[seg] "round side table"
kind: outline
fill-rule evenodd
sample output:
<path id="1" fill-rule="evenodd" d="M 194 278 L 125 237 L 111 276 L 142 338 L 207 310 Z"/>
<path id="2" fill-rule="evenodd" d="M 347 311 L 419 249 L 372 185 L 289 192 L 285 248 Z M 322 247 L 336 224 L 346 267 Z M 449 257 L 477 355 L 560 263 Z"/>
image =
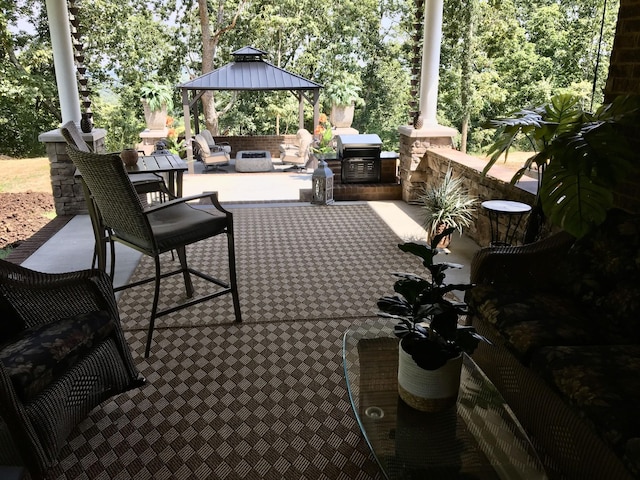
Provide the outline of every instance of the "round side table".
<path id="1" fill-rule="evenodd" d="M 531 211 L 531 206 L 520 202 L 505 200 L 489 200 L 481 203 L 482 208 L 486 210 L 489 218 L 491 231 L 491 239 L 490 246 L 511 246 L 522 220 L 523 216 Z M 506 227 L 502 233 L 499 228 L 501 223 L 505 223 Z M 505 222 L 500 222 L 503 217 Z"/>

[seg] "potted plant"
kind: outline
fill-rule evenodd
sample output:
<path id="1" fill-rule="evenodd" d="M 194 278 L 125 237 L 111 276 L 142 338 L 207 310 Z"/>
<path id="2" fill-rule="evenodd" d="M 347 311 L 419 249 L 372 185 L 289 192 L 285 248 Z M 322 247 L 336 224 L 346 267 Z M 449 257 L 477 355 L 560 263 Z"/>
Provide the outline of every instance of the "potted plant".
<path id="1" fill-rule="evenodd" d="M 335 147 L 333 139 L 333 135 L 332 126 L 326 114 L 323 113 L 319 115 L 319 122 L 314 131 L 314 142 L 311 147 L 312 152 L 319 158 L 322 154 L 335 152 Z"/>
<path id="2" fill-rule="evenodd" d="M 442 234 L 434 236 L 430 246 L 410 242 L 398 245 L 401 250 L 418 256 L 430 274 L 430 279 L 410 273 L 395 273 L 396 281 L 394 287 L 396 295 L 381 297 L 377 303 L 380 316 L 398 320 L 393 332 L 400 338 L 399 353 L 398 386 L 400 397 L 409 405 L 422 411 L 436 411 L 454 404 L 457 398 L 462 362 L 462 353 L 471 354 L 481 340 L 488 341 L 471 327 L 457 324 L 459 315 L 469 315 L 469 307 L 463 302 L 459 302 L 449 293 L 455 290 L 464 291 L 472 288 L 472 284 L 445 284 L 446 270 L 463 266 L 455 263 L 434 263 L 434 258 L 439 252 L 437 245 L 443 236 L 451 233 L 454 229 L 449 227 Z"/>
<path id="3" fill-rule="evenodd" d="M 463 227 L 468 227 L 472 222 L 477 203 L 477 199 L 469 194 L 467 189 L 462 185 L 462 179 L 453 176 L 452 168 L 448 168 L 442 183 L 425 188 L 419 199 L 424 218 L 424 227 L 427 233 L 428 240 L 433 239 L 436 235 L 440 234 L 451 226 L 451 231 L 458 230 L 461 234 Z M 437 247 L 442 248 L 447 248 L 451 240 L 451 234 L 443 236 Z"/>
<path id="4" fill-rule="evenodd" d="M 140 93 L 144 111 L 145 121 L 149 130 L 163 130 L 166 126 L 167 113 L 173 106 L 172 90 L 168 85 L 160 83 L 156 81 L 146 81 L 141 88 Z"/>
<path id="5" fill-rule="evenodd" d="M 331 103 L 331 112 L 330 119 L 335 128 L 346 128 L 350 127 L 353 121 L 355 106 L 364 104 L 364 100 L 360 96 L 361 88 L 356 77 L 350 74 L 345 74 L 341 79 L 331 82 L 324 92 Z"/>
<path id="6" fill-rule="evenodd" d="M 591 113 L 584 109 L 580 97 L 570 94 L 560 94 L 551 98 L 550 102 L 534 108 L 521 110 L 506 118 L 499 118 L 489 121 L 484 127 L 497 129 L 494 140 L 488 151 L 490 159 L 483 171 L 485 175 L 503 153 L 507 157 L 510 148 L 524 136 L 535 151 L 510 181 L 514 185 L 533 164 L 538 168 L 538 193 L 527 230 L 525 242 L 537 240 L 545 220 L 579 238 L 604 221 L 608 210 L 613 207 L 614 193 L 621 181 L 637 170 L 635 130 L 640 122 L 640 96 L 620 96 Z"/>

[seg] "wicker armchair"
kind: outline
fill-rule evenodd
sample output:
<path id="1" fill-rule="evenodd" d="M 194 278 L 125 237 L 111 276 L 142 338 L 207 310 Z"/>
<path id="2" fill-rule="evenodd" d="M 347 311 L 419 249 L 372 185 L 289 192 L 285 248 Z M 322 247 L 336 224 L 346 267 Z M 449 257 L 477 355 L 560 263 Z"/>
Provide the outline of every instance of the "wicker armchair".
<path id="1" fill-rule="evenodd" d="M 154 297 L 152 301 L 145 353 L 145 357 L 149 356 L 155 322 L 157 318 L 204 301 L 228 294 L 232 294 L 235 319 L 241 323 L 241 316 L 236 276 L 233 222 L 232 214 L 220 205 L 216 193 L 204 194 L 176 199 L 150 208 L 143 207 L 127 175 L 122 162 L 118 156 L 83 152 L 69 145 L 66 150 L 79 171 L 97 209 L 92 219 L 94 230 L 107 232 L 107 237 L 100 242 L 108 241 L 111 248 L 111 269 L 112 273 L 115 259 L 114 241 L 124 244 L 154 259 L 156 273 L 153 277 L 115 288 L 117 291 L 155 281 Z M 222 234 L 227 236 L 228 281 L 215 278 L 206 273 L 190 268 L 187 263 L 186 246 Z M 182 274 L 188 301 L 162 310 L 158 309 L 161 278 Z M 160 254 L 176 250 L 180 267 L 164 274 L 161 270 Z M 195 299 L 191 273 L 213 285 L 213 289 Z M 186 202 L 206 198 L 212 202 L 213 210 L 197 209 Z M 106 248 L 103 244 L 99 249 L 103 253 Z"/>
<path id="2" fill-rule="evenodd" d="M 110 280 L 105 273 L 95 270 L 58 274 L 40 274 L 0 259 L 0 465 L 26 465 L 33 478 L 40 478 L 54 462 L 69 433 L 100 403 L 113 396 L 139 386 L 144 382 L 137 372 L 123 334 Z"/>
<path id="3" fill-rule="evenodd" d="M 470 277 L 471 283 L 483 283 L 489 281 L 493 283 L 511 283 L 516 282 L 522 285 L 536 285 L 549 275 L 554 275 L 554 267 L 565 255 L 576 239 L 562 230 L 545 239 L 533 243 L 517 246 L 502 246 L 482 248 L 476 252 L 472 261 Z"/>

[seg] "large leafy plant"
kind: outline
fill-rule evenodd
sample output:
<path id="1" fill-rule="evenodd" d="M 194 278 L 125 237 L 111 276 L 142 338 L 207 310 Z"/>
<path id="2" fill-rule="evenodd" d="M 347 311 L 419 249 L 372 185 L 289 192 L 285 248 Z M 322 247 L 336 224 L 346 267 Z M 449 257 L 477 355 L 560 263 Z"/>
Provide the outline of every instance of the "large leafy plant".
<path id="1" fill-rule="evenodd" d="M 491 156 L 483 174 L 487 172 L 503 154 L 507 156 L 510 149 L 522 135 L 529 140 L 535 152 L 515 174 L 510 183 L 515 184 L 533 164 L 540 170 L 537 206 L 551 223 L 579 238 L 604 221 L 607 212 L 613 205 L 613 194 L 620 181 L 637 170 L 635 137 L 640 115 L 640 96 L 621 96 L 602 106 L 594 114 L 584 110 L 579 97 L 567 94 L 561 94 L 553 97 L 548 104 L 516 112 L 510 117 L 491 120 L 485 127 L 496 129 L 494 141 L 488 152 Z"/>
<path id="2" fill-rule="evenodd" d="M 472 288 L 472 284 L 445 284 L 446 270 L 453 268 L 463 268 L 460 264 L 446 262 L 434 263 L 434 257 L 440 252 L 436 246 L 444 236 L 451 234 L 454 229 L 450 227 L 441 234 L 434 237 L 429 246 L 410 242 L 398 245 L 401 250 L 418 256 L 430 274 L 430 278 L 426 278 L 410 273 L 393 273 L 398 278 L 393 287 L 397 295 L 383 297 L 378 300 L 379 316 L 394 319 L 398 321 L 394 329 L 395 335 L 402 339 L 402 348 L 410 354 L 418 366 L 424 369 L 433 370 L 442 367 L 449 359 L 454 358 L 464 351 L 471 355 L 481 340 L 488 341 L 470 326 L 462 326 L 458 324 L 459 315 L 469 315 L 469 308 L 466 303 L 457 301 L 450 293 L 455 290 L 464 291 Z"/>
<path id="3" fill-rule="evenodd" d="M 148 104 L 151 111 L 156 111 L 161 110 L 163 105 L 165 105 L 169 111 L 173 108 L 173 91 L 168 85 L 160 83 L 156 81 L 146 81 L 141 87 L 140 92 L 141 98 L 147 101 Z"/>
<path id="4" fill-rule="evenodd" d="M 357 77 L 351 74 L 344 74 L 341 78 L 337 78 L 328 85 L 325 90 L 325 94 L 332 104 L 338 106 L 349 106 L 353 104 L 361 105 L 365 102 L 360 95 L 361 89 Z"/>

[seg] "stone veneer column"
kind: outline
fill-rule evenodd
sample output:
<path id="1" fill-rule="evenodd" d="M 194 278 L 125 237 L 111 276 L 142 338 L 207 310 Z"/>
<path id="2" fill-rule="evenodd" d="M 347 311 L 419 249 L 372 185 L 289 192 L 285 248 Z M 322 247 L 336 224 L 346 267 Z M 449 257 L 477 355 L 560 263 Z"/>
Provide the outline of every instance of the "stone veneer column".
<path id="1" fill-rule="evenodd" d="M 39 141 L 45 143 L 47 155 L 50 162 L 51 180 L 56 214 L 60 216 L 67 215 L 88 214 L 80 179 L 75 178 L 75 168 L 66 151 L 67 144 L 59 129 L 47 132 L 43 133 L 39 136 Z M 95 152 L 105 152 L 105 145 L 106 129 L 93 129 L 91 133 L 82 134 L 83 139 Z"/>
<path id="2" fill-rule="evenodd" d="M 425 156 L 427 149 L 439 147 L 453 147 L 453 139 L 458 133 L 456 129 L 439 125 L 426 126 L 419 130 L 409 126 L 403 126 L 399 127 L 400 146 L 400 176 L 402 188 L 402 199 L 409 204 L 416 201 L 426 181 L 426 172 L 420 169 L 420 165 Z"/>

